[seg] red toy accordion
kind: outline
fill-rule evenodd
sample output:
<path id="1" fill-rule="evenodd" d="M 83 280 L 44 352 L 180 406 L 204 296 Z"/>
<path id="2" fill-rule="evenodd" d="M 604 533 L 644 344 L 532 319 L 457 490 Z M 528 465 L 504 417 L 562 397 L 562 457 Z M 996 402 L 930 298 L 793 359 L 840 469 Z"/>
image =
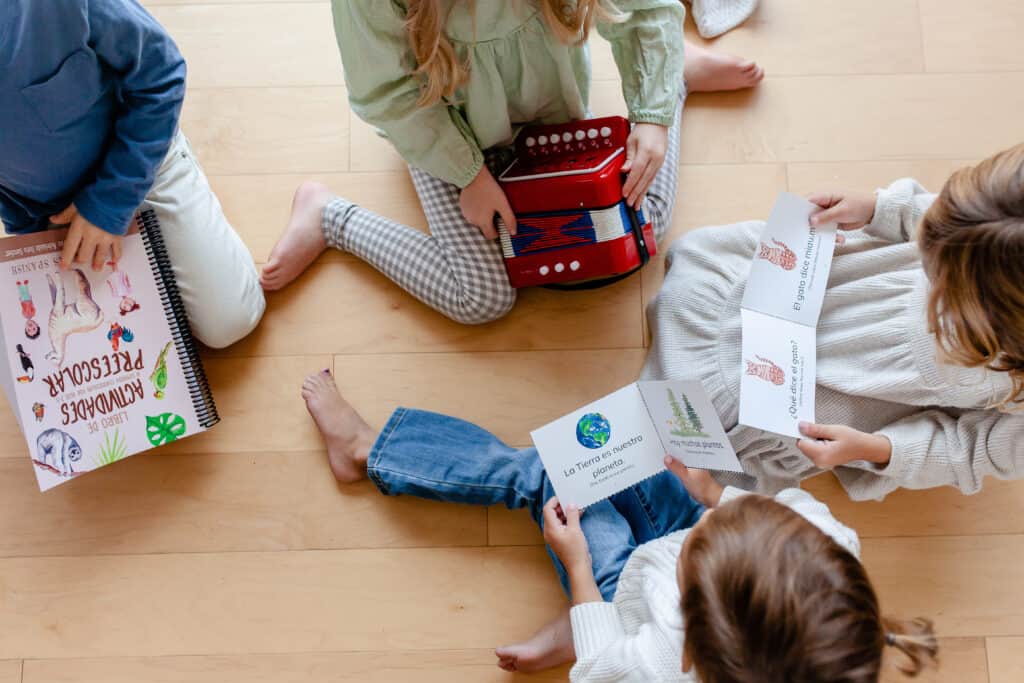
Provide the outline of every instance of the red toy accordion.
<path id="1" fill-rule="evenodd" d="M 640 268 L 657 252 L 651 224 L 637 211 L 628 206 L 622 198 L 623 176 L 621 169 L 626 157 L 626 142 L 630 132 L 630 123 L 622 117 L 607 117 L 555 125 L 533 126 L 524 129 L 516 139 L 514 160 L 498 178 L 518 219 L 517 235 L 511 235 L 500 224 L 500 239 L 510 282 L 515 288 L 589 281 L 592 286 L 613 281 Z"/>

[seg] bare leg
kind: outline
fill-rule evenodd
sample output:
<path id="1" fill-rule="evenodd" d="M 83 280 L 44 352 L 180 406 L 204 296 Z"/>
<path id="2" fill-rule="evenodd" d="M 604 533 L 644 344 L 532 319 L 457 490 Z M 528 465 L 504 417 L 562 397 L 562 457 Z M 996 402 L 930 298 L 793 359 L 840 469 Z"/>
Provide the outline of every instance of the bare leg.
<path id="1" fill-rule="evenodd" d="M 575 660 L 575 656 L 569 608 L 540 629 L 528 640 L 507 646 L 497 648 L 495 653 L 498 658 L 498 666 L 504 670 L 528 673 L 536 672 L 555 667 Z"/>
<path id="2" fill-rule="evenodd" d="M 283 234 L 272 250 L 269 258 L 261 273 L 260 282 L 264 289 L 270 291 L 281 289 L 299 276 L 327 247 L 322 226 L 322 211 L 332 196 L 328 187 L 316 182 L 306 181 L 299 186 L 294 196 L 291 216 Z"/>
<path id="3" fill-rule="evenodd" d="M 685 41 L 685 53 L 684 76 L 688 92 L 709 92 L 735 90 L 753 87 L 764 78 L 764 70 L 756 62 L 729 55 L 715 52 L 689 41 Z"/>
<path id="4" fill-rule="evenodd" d="M 342 483 L 354 483 L 367 478 L 366 463 L 371 449 L 376 439 L 376 434 L 339 392 L 334 379 L 327 369 L 306 378 L 302 387 L 302 395 L 307 404 L 307 408 L 314 419 L 327 447 L 330 465 L 336 479 Z"/>

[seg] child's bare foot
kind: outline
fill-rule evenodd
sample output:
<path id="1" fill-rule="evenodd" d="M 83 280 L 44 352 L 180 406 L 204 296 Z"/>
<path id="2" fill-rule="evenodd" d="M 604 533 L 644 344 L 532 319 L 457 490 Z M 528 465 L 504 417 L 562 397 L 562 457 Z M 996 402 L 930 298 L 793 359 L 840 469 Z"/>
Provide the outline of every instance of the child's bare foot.
<path id="1" fill-rule="evenodd" d="M 573 661 L 575 656 L 569 611 L 567 610 L 558 617 L 541 628 L 529 639 L 520 643 L 497 648 L 495 653 L 498 658 L 498 666 L 504 670 L 528 673 L 540 671 Z"/>
<path id="2" fill-rule="evenodd" d="M 327 186 L 311 181 L 305 181 L 297 189 L 293 199 L 291 216 L 283 234 L 272 250 L 267 264 L 263 267 L 260 279 L 263 289 L 270 291 L 281 289 L 297 278 L 327 247 L 322 228 L 322 212 L 332 195 Z"/>
<path id="3" fill-rule="evenodd" d="M 366 478 L 366 463 L 376 435 L 349 403 L 342 397 L 330 372 L 325 370 L 306 378 L 302 386 L 302 395 L 309 411 L 316 423 L 327 446 L 330 465 L 336 479 L 343 483 L 354 483 Z"/>
<path id="4" fill-rule="evenodd" d="M 684 76 L 688 92 L 709 92 L 735 90 L 753 87 L 764 78 L 764 70 L 754 62 L 736 57 L 715 52 L 686 40 L 685 47 L 685 57 Z"/>

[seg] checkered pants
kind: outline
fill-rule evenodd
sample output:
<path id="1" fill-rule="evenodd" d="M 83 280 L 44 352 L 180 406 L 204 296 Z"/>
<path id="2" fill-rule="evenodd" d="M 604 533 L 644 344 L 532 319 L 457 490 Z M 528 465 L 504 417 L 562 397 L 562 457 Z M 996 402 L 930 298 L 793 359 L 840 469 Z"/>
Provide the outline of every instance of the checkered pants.
<path id="1" fill-rule="evenodd" d="M 323 211 L 323 227 L 328 245 L 356 255 L 383 273 L 419 300 L 450 318 L 464 324 L 482 324 L 501 318 L 511 310 L 516 298 L 516 290 L 509 285 L 499 243 L 483 237 L 478 228 L 464 219 L 459 204 L 460 188 L 410 166 L 411 176 L 431 231 L 429 235 L 381 216 L 340 198 L 330 201 Z M 666 157 L 647 194 L 644 209 L 659 242 L 669 226 L 675 201 L 678 176 L 680 125 L 683 103 L 683 99 L 670 129 Z"/>

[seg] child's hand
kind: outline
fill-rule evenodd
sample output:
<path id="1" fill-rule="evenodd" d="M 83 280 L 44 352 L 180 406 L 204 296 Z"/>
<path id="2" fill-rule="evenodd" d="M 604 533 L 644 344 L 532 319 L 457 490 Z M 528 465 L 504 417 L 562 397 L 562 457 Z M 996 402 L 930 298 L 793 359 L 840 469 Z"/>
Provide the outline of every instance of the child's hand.
<path id="1" fill-rule="evenodd" d="M 581 510 L 575 506 L 568 506 L 563 510 L 557 498 L 553 496 L 545 505 L 543 511 L 543 534 L 546 542 L 571 575 L 574 571 L 584 571 L 589 574 L 593 572 L 587 541 L 580 525 Z"/>
<path id="2" fill-rule="evenodd" d="M 494 223 L 495 214 L 499 214 L 510 234 L 516 234 L 516 223 L 515 216 L 504 192 L 487 167 L 483 166 L 474 180 L 462 190 L 459 201 L 462 212 L 467 221 L 479 228 L 484 236 L 489 239 L 498 238 Z"/>
<path id="3" fill-rule="evenodd" d="M 121 237 L 107 232 L 94 225 L 78 213 L 77 207 L 73 203 L 58 214 L 50 217 L 51 224 L 60 225 L 71 224 L 65 240 L 61 260 L 61 268 L 68 269 L 74 264 L 90 264 L 93 270 L 99 272 L 108 261 L 118 262 L 122 254 Z"/>
<path id="4" fill-rule="evenodd" d="M 637 123 L 633 128 L 627 142 L 627 158 L 622 168 L 628 175 L 623 188 L 623 196 L 629 205 L 638 210 L 665 158 L 668 141 L 668 128 L 659 124 Z"/>
<path id="5" fill-rule="evenodd" d="M 849 427 L 840 425 L 820 425 L 801 422 L 799 431 L 810 439 L 801 439 L 797 441 L 797 448 L 820 469 L 831 469 L 856 460 L 863 460 L 874 463 L 880 467 L 888 464 L 891 457 L 891 443 L 886 436 L 864 433 Z"/>
<path id="6" fill-rule="evenodd" d="M 687 490 L 696 501 L 709 508 L 715 507 L 720 501 L 724 488 L 714 480 L 710 473 L 706 470 L 688 468 L 681 462 L 670 456 L 666 456 L 664 461 L 666 468 L 679 478 Z"/>
<path id="7" fill-rule="evenodd" d="M 861 228 L 870 223 L 874 216 L 876 201 L 874 194 L 858 192 L 851 193 L 837 192 L 835 193 L 816 193 L 809 196 L 807 200 L 825 209 L 811 217 L 812 224 L 818 226 L 832 222 L 837 222 L 839 230 L 855 230 Z"/>

